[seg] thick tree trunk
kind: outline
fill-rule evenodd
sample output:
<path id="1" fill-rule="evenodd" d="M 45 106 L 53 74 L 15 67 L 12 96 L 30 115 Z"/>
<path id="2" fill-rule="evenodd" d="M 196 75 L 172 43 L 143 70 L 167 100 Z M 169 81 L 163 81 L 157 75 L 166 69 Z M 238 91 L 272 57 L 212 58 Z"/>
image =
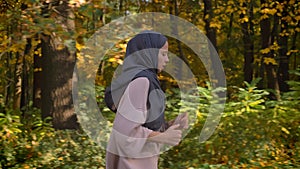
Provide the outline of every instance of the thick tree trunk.
<path id="1" fill-rule="evenodd" d="M 45 118 L 51 116 L 54 128 L 59 129 L 78 129 L 79 127 L 76 116 L 74 112 L 72 97 L 72 79 L 75 62 L 75 53 L 70 51 L 67 47 L 61 47 L 64 43 L 60 38 L 53 34 L 51 36 L 47 35 L 43 35 L 42 40 L 41 46 L 42 50 L 42 72 L 41 89 L 42 117 Z M 67 1 L 63 1 L 63 3 L 58 4 L 55 8 L 60 14 L 56 21 L 61 24 L 65 31 L 74 31 L 74 20 L 70 22 L 70 10 L 68 6 Z"/>

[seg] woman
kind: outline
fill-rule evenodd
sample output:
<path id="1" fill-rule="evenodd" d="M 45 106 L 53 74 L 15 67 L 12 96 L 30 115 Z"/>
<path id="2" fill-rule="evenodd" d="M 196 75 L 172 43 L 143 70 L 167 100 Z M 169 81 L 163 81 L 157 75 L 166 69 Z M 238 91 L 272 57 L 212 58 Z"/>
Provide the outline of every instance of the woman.
<path id="1" fill-rule="evenodd" d="M 117 112 L 114 121 L 113 128 L 107 148 L 106 161 L 106 169 L 157 169 L 158 157 L 162 144 L 174 146 L 180 143 L 182 133 L 181 129 L 186 129 L 188 125 L 187 114 L 181 114 L 176 119 L 171 122 L 165 122 L 164 113 L 165 103 L 164 105 L 165 98 L 164 94 L 161 90 L 157 74 L 162 71 L 169 60 L 167 55 L 168 51 L 168 45 L 167 38 L 158 32 L 148 31 L 144 31 L 133 38 L 127 43 L 126 53 L 121 73 L 112 81 L 111 90 L 111 95 L 113 102 L 113 106 L 109 107 Z"/>

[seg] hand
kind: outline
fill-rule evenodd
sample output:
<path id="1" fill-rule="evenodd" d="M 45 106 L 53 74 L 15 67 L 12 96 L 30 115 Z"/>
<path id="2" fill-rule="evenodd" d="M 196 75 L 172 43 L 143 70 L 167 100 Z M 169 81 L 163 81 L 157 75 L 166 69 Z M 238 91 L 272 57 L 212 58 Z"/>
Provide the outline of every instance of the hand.
<path id="1" fill-rule="evenodd" d="M 180 125 L 178 124 L 176 125 L 174 125 L 168 128 L 165 132 L 156 134 L 154 136 L 150 136 L 148 139 L 148 140 L 165 144 L 171 145 L 173 146 L 178 145 L 181 140 L 182 135 L 182 131 L 179 129 L 178 129 Z"/>
<path id="2" fill-rule="evenodd" d="M 188 124 L 188 115 L 185 111 L 185 113 L 183 113 L 177 116 L 174 122 L 173 121 L 173 125 L 179 124 L 181 126 L 178 128 L 183 129 L 187 129 L 189 125 Z"/>

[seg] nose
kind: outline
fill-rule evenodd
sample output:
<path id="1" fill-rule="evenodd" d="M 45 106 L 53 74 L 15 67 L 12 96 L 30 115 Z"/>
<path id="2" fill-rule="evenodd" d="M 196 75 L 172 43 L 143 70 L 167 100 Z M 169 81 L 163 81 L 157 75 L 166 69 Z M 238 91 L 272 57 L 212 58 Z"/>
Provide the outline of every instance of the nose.
<path id="1" fill-rule="evenodd" d="M 167 54 L 165 62 L 168 63 L 169 62 L 169 58 Z"/>

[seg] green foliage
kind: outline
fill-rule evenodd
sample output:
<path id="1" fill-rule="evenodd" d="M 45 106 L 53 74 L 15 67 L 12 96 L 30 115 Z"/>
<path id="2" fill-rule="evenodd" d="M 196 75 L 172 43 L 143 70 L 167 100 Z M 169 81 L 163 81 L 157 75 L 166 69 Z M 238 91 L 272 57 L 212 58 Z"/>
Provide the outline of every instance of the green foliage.
<path id="1" fill-rule="evenodd" d="M 235 87 L 239 90 L 235 93 L 237 94 L 231 98 L 234 102 L 229 102 L 228 108 L 235 108 L 234 114 L 236 114 L 240 115 L 244 113 L 256 113 L 260 111 L 265 109 L 265 107 L 263 103 L 266 101 L 266 96 L 270 95 L 268 94 L 270 93 L 265 90 L 259 90 L 256 86 L 260 80 L 259 78 L 254 80 L 250 83 L 245 82 L 246 88 L 241 88 Z M 231 113 L 227 113 L 228 116 Z"/>
<path id="2" fill-rule="evenodd" d="M 40 111 L 32 108 L 25 113 L 31 114 L 31 118 L 24 118 L 23 112 L 4 107 L 2 113 L 0 113 L 0 131 L 1 143 L 0 141 L 1 146 L 0 150 L 1 154 L 0 163 L 4 168 L 15 166 L 16 164 L 21 163 L 32 157 L 36 155 L 35 150 L 37 147 L 39 142 L 47 135 L 51 136 L 53 133 L 53 128 L 47 123 L 41 119 L 40 115 Z"/>
<path id="3" fill-rule="evenodd" d="M 24 114 L 20 111 L 5 109 L 5 112 L 0 114 L 0 135 L 1 139 L 0 146 L 0 168 L 68 168 L 100 168 L 104 166 L 104 151 L 99 147 L 86 135 L 78 131 L 55 131 L 47 121 L 49 119 L 42 120 L 40 116 L 40 112 L 32 108 L 25 112 L 26 114 L 26 119 L 22 120 Z"/>
<path id="4" fill-rule="evenodd" d="M 159 168 L 169 169 L 178 168 L 187 168 L 191 169 L 201 168 L 205 169 L 250 168 L 262 168 L 266 167 L 283 168 L 296 168 L 300 167 L 300 139 L 300 131 L 299 126 L 300 122 L 299 107 L 299 90 L 297 82 L 290 82 L 292 91 L 288 92 L 282 96 L 282 101 L 272 101 L 267 98 L 268 92 L 255 87 L 258 81 L 248 84 L 247 82 L 245 88 L 236 88 L 228 102 L 219 125 L 211 138 L 207 141 L 203 143 L 199 143 L 199 136 L 205 120 L 209 107 L 209 102 L 212 98 L 210 88 L 199 88 L 200 98 L 200 109 L 197 113 L 197 119 L 188 134 L 179 145 L 160 155 Z M 29 107 L 26 112 L 7 109 L 2 103 L 0 109 L 4 110 L 0 117 L 1 127 L 1 153 L 0 162 L 2 168 L 104 168 L 105 164 L 105 151 L 96 144 L 85 134 L 79 131 L 54 131 L 50 124 L 40 119 L 39 111 Z M 179 91 L 175 89 L 168 89 L 166 92 L 168 97 L 167 114 L 170 119 L 174 118 L 180 109 L 189 110 L 188 104 L 181 104 Z M 114 113 L 107 110 L 103 105 L 103 94 L 104 88 L 98 86 L 96 90 L 99 94 L 97 98 L 100 108 L 109 120 L 113 119 Z M 175 115 L 170 113 L 175 111 Z M 25 116 L 27 120 L 22 120 Z"/>
<path id="5" fill-rule="evenodd" d="M 295 90 L 287 93 L 283 96 L 281 101 L 272 101 L 267 99 L 268 91 L 256 88 L 259 78 L 250 84 L 246 83 L 246 88 L 240 88 L 236 87 L 230 99 L 227 103 L 223 116 L 218 127 L 211 138 L 206 142 L 201 144 L 198 140 L 204 121 L 203 116 L 207 111 L 208 106 L 202 106 L 200 110 L 200 115 L 197 122 L 189 133 L 184 139 L 179 146 L 175 147 L 167 152 L 161 155 L 160 160 L 160 168 L 231 168 L 235 167 L 240 168 L 262 168 L 266 167 L 283 168 L 298 168 L 300 165 L 300 152 L 299 148 L 300 140 L 300 132 L 299 123 L 300 119 L 299 112 L 299 91 Z M 211 91 L 209 89 L 201 88 L 201 95 L 209 101 Z M 292 89 L 299 89 L 294 84 L 298 83 L 294 81 L 289 83 Z M 205 104 L 205 99 L 201 102 Z"/>

